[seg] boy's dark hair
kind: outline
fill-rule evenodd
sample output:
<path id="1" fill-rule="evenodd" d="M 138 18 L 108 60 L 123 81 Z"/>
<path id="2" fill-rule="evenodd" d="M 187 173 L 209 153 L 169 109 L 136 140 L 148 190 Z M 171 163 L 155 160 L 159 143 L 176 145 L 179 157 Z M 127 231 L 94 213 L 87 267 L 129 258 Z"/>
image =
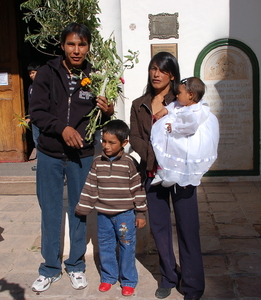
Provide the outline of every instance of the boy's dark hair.
<path id="1" fill-rule="evenodd" d="M 72 24 L 67 25 L 61 34 L 61 44 L 64 44 L 66 40 L 66 38 L 69 34 L 74 33 L 78 35 L 81 39 L 86 38 L 90 46 L 92 38 L 91 37 L 91 33 L 87 26 L 83 24 L 74 23 L 70 23 Z"/>
<path id="2" fill-rule="evenodd" d="M 41 66 L 41 64 L 39 62 L 35 61 L 32 62 L 28 65 L 27 70 L 28 72 L 33 71 L 37 71 Z"/>
<path id="3" fill-rule="evenodd" d="M 197 77 L 190 77 L 182 80 L 181 79 L 181 84 L 184 84 L 185 87 L 188 92 L 192 92 L 194 94 L 193 101 L 197 103 L 201 100 L 205 92 L 205 85 L 201 79 Z"/>
<path id="4" fill-rule="evenodd" d="M 121 144 L 128 138 L 130 130 L 127 124 L 123 121 L 119 119 L 115 119 L 117 120 L 112 120 L 105 124 L 102 129 L 102 133 L 109 133 L 115 135 L 117 138 L 121 143 Z"/>

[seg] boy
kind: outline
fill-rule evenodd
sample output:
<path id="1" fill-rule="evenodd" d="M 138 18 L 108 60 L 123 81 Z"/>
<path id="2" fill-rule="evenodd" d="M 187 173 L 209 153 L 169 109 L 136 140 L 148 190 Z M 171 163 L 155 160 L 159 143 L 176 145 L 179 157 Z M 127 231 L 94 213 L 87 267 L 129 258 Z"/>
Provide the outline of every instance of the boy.
<path id="1" fill-rule="evenodd" d="M 98 212 L 98 242 L 101 270 L 101 283 L 98 289 L 102 292 L 108 291 L 111 287 L 120 278 L 122 289 L 122 295 L 127 296 L 133 295 L 138 280 L 138 276 L 135 264 L 136 228 L 141 228 L 146 225 L 145 212 L 147 209 L 145 192 L 141 184 L 141 177 L 137 170 L 134 159 L 123 151 L 128 142 L 129 128 L 122 120 L 112 120 L 103 127 L 102 136 L 102 147 L 103 151 L 101 155 L 95 158 L 81 194 L 80 200 L 76 207 L 75 212 L 80 215 L 88 215 L 95 207 Z M 118 241 L 119 243 L 120 258 L 118 263 L 116 257 L 116 246 Z"/>
<path id="2" fill-rule="evenodd" d="M 41 64 L 35 61 L 33 62 L 32 62 L 28 65 L 27 70 L 29 76 L 32 81 L 32 82 L 28 89 L 28 103 L 29 107 L 28 112 L 29 110 L 29 116 L 27 120 L 26 118 L 26 122 L 29 123 L 30 121 L 30 103 L 32 95 L 33 87 L 33 82 L 37 73 L 38 70 L 41 66 Z M 33 141 L 36 149 L 37 149 L 37 140 L 39 136 L 39 129 L 36 125 L 32 124 L 31 123 Z M 36 171 L 37 167 L 35 166 L 31 167 L 32 171 Z"/>

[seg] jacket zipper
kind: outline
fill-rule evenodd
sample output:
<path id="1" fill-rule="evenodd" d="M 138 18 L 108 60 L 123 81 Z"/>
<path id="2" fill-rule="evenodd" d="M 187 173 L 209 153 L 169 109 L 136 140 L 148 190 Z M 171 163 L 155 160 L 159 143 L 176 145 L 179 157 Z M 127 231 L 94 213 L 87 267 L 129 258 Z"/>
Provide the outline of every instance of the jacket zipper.
<path id="1" fill-rule="evenodd" d="M 67 119 L 67 125 L 69 125 L 70 116 L 70 112 L 71 100 L 71 96 L 69 96 L 68 100 L 68 104 Z"/>

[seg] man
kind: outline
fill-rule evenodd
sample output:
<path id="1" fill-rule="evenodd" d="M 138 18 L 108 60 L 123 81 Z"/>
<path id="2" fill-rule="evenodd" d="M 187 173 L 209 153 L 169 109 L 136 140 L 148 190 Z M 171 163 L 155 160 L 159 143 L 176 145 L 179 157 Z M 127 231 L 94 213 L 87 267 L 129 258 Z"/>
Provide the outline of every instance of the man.
<path id="1" fill-rule="evenodd" d="M 61 45 L 64 55 L 48 61 L 46 65 L 40 68 L 35 79 L 31 103 L 31 122 L 40 128 L 41 134 L 38 140 L 37 169 L 37 194 L 42 213 L 42 231 L 41 252 L 45 262 L 39 266 L 39 276 L 32 286 L 32 290 L 36 292 L 44 291 L 50 287 L 51 283 L 60 279 L 62 274 L 60 251 L 61 226 L 62 220 L 64 175 L 67 179 L 68 197 L 68 210 L 70 241 L 70 249 L 69 258 L 63 262 L 74 289 L 84 289 L 87 285 L 85 273 L 85 264 L 83 259 L 86 249 L 86 217 L 75 215 L 74 210 L 77 203 L 92 162 L 94 153 L 94 143 L 89 143 L 84 139 L 86 127 L 90 120 L 86 116 L 97 105 L 103 113 L 104 120 L 108 119 L 114 112 L 113 105 L 109 105 L 106 97 L 98 96 L 95 100 L 89 92 L 82 89 L 79 77 L 74 75 L 74 70 L 88 76 L 91 70 L 91 64 L 85 59 L 90 47 L 91 39 L 90 31 L 85 25 L 73 23 L 65 28 L 61 36 Z"/>

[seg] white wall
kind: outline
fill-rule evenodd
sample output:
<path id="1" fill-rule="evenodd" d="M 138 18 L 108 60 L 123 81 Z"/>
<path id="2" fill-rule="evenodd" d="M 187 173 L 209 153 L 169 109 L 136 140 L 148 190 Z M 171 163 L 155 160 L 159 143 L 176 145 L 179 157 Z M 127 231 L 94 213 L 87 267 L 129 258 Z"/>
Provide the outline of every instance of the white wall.
<path id="1" fill-rule="evenodd" d="M 147 81 L 147 68 L 151 57 L 150 44 L 171 43 L 178 43 L 178 56 L 181 72 L 181 77 L 193 76 L 194 64 L 197 56 L 206 45 L 216 39 L 229 37 L 229 0 L 221 0 L 217 1 L 213 0 L 178 0 L 174 1 L 166 0 L 157 1 L 145 0 L 141 1 L 135 0 L 122 1 L 118 0 L 100 0 L 99 4 L 102 11 L 101 20 L 103 29 L 102 34 L 105 36 L 115 29 L 115 34 L 122 34 L 121 38 L 116 37 L 120 51 L 125 55 L 129 49 L 140 52 L 139 58 L 140 62 L 131 70 L 127 70 L 124 75 L 126 82 L 124 88 L 125 98 L 125 115 L 118 116 L 129 122 L 129 113 L 132 100 L 142 95 L 144 89 Z M 179 25 L 179 38 L 161 39 L 155 39 L 149 40 L 149 14 L 170 13 L 172 14 L 177 12 L 179 15 L 178 19 Z M 136 30 L 130 30 L 130 24 L 136 24 Z M 118 29 L 120 25 L 121 30 Z"/>
<path id="2" fill-rule="evenodd" d="M 178 58 L 182 78 L 192 76 L 194 71 L 194 67 L 197 57 L 204 47 L 215 40 L 223 38 L 228 38 L 237 39 L 249 46 L 257 56 L 260 66 L 261 58 L 261 49 L 260 45 L 261 35 L 261 20 L 260 16 L 261 6 L 261 0 L 163 0 L 159 1 L 143 0 L 100 0 L 99 5 L 102 11 L 100 18 L 102 23 L 102 33 L 106 38 L 114 29 L 118 48 L 121 54 L 126 55 L 129 49 L 140 52 L 139 58 L 140 62 L 131 70 L 125 71 L 124 77 L 126 82 L 124 86 L 125 104 L 120 103 L 116 109 L 119 112 L 118 117 L 123 119 L 129 124 L 130 108 L 133 100 L 142 95 L 147 81 L 147 69 L 151 57 L 150 44 L 171 43 L 178 43 Z M 161 39 L 155 39 L 149 40 L 149 14 L 155 15 L 161 13 L 178 13 L 179 31 L 179 38 Z M 130 24 L 136 24 L 136 30 L 130 30 Z"/>

